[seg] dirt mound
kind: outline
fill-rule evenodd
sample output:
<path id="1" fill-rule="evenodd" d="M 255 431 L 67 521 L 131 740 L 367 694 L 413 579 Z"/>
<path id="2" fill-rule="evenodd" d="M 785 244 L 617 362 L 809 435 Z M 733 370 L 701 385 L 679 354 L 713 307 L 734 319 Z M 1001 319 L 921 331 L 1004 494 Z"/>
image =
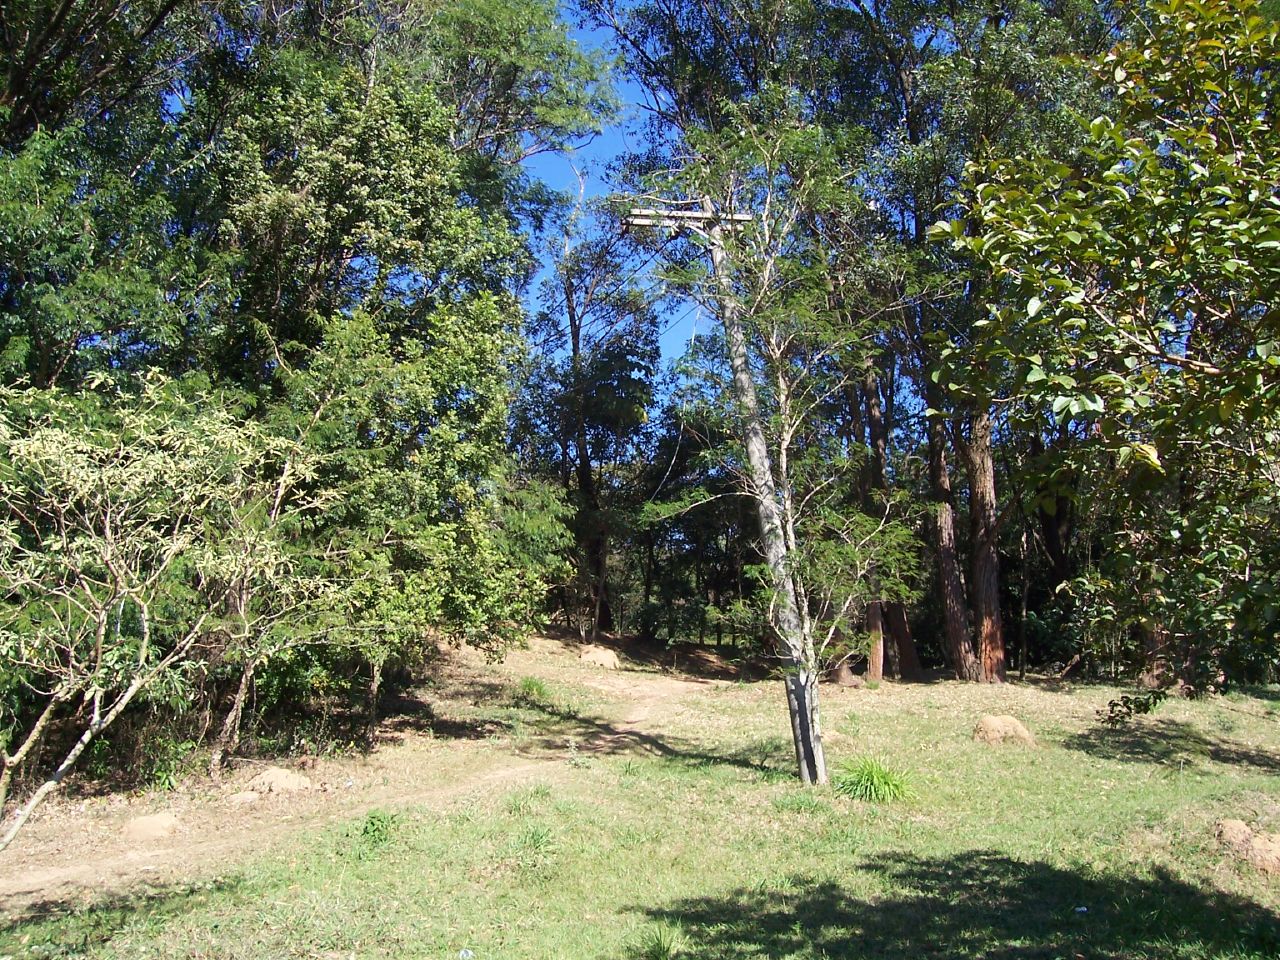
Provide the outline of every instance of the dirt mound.
<path id="1" fill-rule="evenodd" d="M 1034 746 L 1035 739 L 1021 722 L 1015 718 L 1007 715 L 995 716 L 988 715 L 981 718 L 973 732 L 973 740 L 994 745 L 1012 741 Z"/>
<path id="2" fill-rule="evenodd" d="M 1215 827 L 1215 835 L 1220 845 L 1226 848 L 1236 857 L 1245 861 L 1258 870 L 1269 875 L 1280 875 L 1280 834 L 1255 833 L 1243 820 L 1225 819 L 1218 822 Z"/>
<path id="3" fill-rule="evenodd" d="M 621 668 L 621 664 L 616 652 L 606 647 L 593 644 L 588 644 L 582 648 L 578 658 L 584 663 L 593 664 L 609 670 L 617 670 Z"/>
<path id="4" fill-rule="evenodd" d="M 128 821 L 123 828 L 123 834 L 126 840 L 133 842 L 146 842 L 166 838 L 174 834 L 180 825 L 178 819 L 173 813 L 167 812 L 136 817 Z"/>
<path id="5" fill-rule="evenodd" d="M 1229 848 L 1233 851 L 1242 854 L 1248 847 L 1254 833 L 1243 821 L 1234 819 L 1225 819 L 1218 822 L 1215 826 L 1215 836 L 1220 844 Z"/>
<path id="6" fill-rule="evenodd" d="M 278 767 L 270 767 L 257 775 L 248 783 L 246 792 L 262 793 L 290 793 L 310 790 L 313 785 L 311 780 L 304 775 Z"/>

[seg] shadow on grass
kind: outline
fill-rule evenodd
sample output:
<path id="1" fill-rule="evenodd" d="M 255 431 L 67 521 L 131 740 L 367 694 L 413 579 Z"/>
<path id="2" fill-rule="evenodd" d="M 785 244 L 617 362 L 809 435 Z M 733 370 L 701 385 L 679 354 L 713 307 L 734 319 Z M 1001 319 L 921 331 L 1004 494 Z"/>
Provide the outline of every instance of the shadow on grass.
<path id="1" fill-rule="evenodd" d="M 790 767 L 790 742 L 771 739 L 746 743 L 732 750 L 710 749 L 704 744 L 685 738 L 658 735 L 596 717 L 588 716 L 550 704 L 541 704 L 536 708 L 548 721 L 535 736 L 529 738 L 519 752 L 528 755 L 560 754 L 571 747 L 582 756 L 646 756 L 659 758 L 687 768 L 700 769 L 718 766 L 736 767 L 771 779 L 794 775 Z"/>
<path id="2" fill-rule="evenodd" d="M 1252 747 L 1229 740 L 1208 735 L 1185 722 L 1168 719 L 1160 719 L 1149 722 L 1134 723 L 1114 729 L 1097 726 L 1066 738 L 1062 744 L 1069 749 L 1078 750 L 1099 758 L 1152 764 L 1195 763 L 1211 760 L 1215 762 L 1253 768 L 1270 773 L 1280 773 L 1280 754 Z"/>
<path id="3" fill-rule="evenodd" d="M 1280 685 L 1252 685 L 1240 684 L 1232 687 L 1228 692 L 1228 697 L 1233 691 L 1254 699 L 1274 703 L 1280 703 Z"/>
<path id="4" fill-rule="evenodd" d="M 176 884 L 107 896 L 86 903 L 82 895 L 27 902 L 21 893 L 10 901 L 0 899 L 0 955 L 8 955 L 10 950 L 17 948 L 17 956 L 44 957 L 78 957 L 95 947 L 109 943 L 122 928 L 143 918 L 148 924 L 184 914 L 206 896 L 224 896 L 235 893 L 243 884 L 239 878 L 231 878 L 196 884 Z"/>
<path id="5" fill-rule="evenodd" d="M 389 742 L 409 730 L 449 739 L 477 740 L 507 733 L 518 738 L 517 752 L 526 756 L 555 757 L 571 751 L 580 756 L 650 756 L 693 770 L 727 764 L 772 779 L 793 776 L 790 741 L 766 740 L 744 743 L 732 749 L 714 748 L 692 739 L 657 735 L 632 724 L 588 715 L 553 694 L 522 691 L 518 685 L 490 681 L 467 690 L 466 697 L 473 703 L 487 703 L 491 709 L 481 715 L 462 718 L 436 715 L 428 703 L 410 695 L 386 702 L 378 743 Z M 503 711 L 516 711 L 520 717 L 504 716 Z"/>
<path id="6" fill-rule="evenodd" d="M 1275 957 L 1280 949 L 1280 916 L 1255 902 L 1216 891 L 1199 889 L 1161 872 L 1150 877 L 1088 875 L 1039 862 L 1023 862 L 993 853 L 979 851 L 947 858 L 922 859 L 896 853 L 870 859 L 857 869 L 891 893 L 872 899 L 857 899 L 835 882 L 795 879 L 770 889 L 743 889 L 721 896 L 690 898 L 662 906 L 637 908 L 651 920 L 681 926 L 687 937 L 686 956 L 703 960 L 745 960 L 759 958 L 891 958 L 895 960 L 968 957 L 1001 960 L 1182 958 L 1186 960 Z"/>

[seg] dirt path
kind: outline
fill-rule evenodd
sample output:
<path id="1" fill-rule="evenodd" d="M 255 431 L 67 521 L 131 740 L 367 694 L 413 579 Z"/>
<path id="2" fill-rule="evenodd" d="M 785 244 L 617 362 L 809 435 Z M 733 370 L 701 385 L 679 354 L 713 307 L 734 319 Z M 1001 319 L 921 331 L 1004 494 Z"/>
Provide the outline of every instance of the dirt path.
<path id="1" fill-rule="evenodd" d="M 571 648 L 544 639 L 531 650 L 514 652 L 497 668 L 465 656 L 451 662 L 448 680 L 430 698 L 445 728 L 461 731 L 445 737 L 392 716 L 380 728 L 380 746 L 368 755 L 315 762 L 301 769 L 313 787 L 296 793 L 263 793 L 251 802 L 244 797 L 248 782 L 266 765 L 243 763 L 221 785 L 198 784 L 177 792 L 50 801 L 0 861 L 0 915 L 16 916 L 46 907 L 65 906 L 142 887 L 159 887 L 214 877 L 256 853 L 279 846 L 295 834 L 310 833 L 356 817 L 370 809 L 421 806 L 443 809 L 474 796 L 563 775 L 565 750 L 599 753 L 664 752 L 663 724 L 683 711 L 682 702 L 720 681 L 690 680 L 636 671 L 610 672 L 579 664 Z M 591 692 L 593 709 L 574 718 L 570 733 L 515 739 L 449 720 L 449 706 L 479 706 L 521 676 L 534 676 Z M 169 834 L 139 838 L 129 827 L 138 817 L 171 813 L 177 821 Z"/>

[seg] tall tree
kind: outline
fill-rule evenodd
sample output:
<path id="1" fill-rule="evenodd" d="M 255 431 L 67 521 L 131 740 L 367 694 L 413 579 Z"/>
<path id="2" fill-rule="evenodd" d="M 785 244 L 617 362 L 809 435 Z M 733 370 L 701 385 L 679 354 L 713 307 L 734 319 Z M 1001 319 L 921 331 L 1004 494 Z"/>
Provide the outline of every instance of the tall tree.
<path id="1" fill-rule="evenodd" d="M 1039 150 L 972 168 L 966 219 L 940 225 L 936 232 L 993 271 L 992 308 L 971 345 L 953 356 L 957 368 L 1002 370 L 1008 398 L 1061 425 L 1083 424 L 1088 440 L 1066 451 L 1066 475 L 1088 477 L 1091 496 L 1108 498 L 1115 524 L 1099 566 L 1073 585 L 1087 617 L 1131 648 L 1154 682 L 1202 682 L 1219 671 L 1240 672 L 1264 648 L 1275 623 L 1274 555 L 1263 529 L 1274 522 L 1280 346 L 1275 306 L 1280 278 L 1280 216 L 1271 200 L 1278 173 L 1274 62 L 1280 49 L 1280 29 L 1251 2 L 1186 3 L 1172 0 L 1137 10 L 1131 37 L 1103 58 L 1098 68 L 1114 99 L 1114 113 L 1088 122 L 1085 147 L 1071 166 Z M 1059 483 L 1050 496 L 1086 495 Z"/>

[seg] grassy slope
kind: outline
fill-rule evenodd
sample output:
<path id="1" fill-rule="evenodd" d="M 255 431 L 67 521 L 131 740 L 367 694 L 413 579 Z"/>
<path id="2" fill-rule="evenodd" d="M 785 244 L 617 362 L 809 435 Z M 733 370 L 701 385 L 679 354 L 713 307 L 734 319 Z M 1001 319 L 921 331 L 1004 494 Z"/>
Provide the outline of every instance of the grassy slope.
<path id="1" fill-rule="evenodd" d="M 772 684 L 701 686 L 653 719 L 655 739 L 615 738 L 593 751 L 600 722 L 618 721 L 629 707 L 579 685 L 590 677 L 569 661 L 543 670 L 554 704 L 465 708 L 506 720 L 514 747 L 554 735 L 554 757 L 536 781 L 500 795 L 476 794 L 444 811 L 416 808 L 370 816 L 227 870 L 219 881 L 20 925 L 0 935 L 0 956 L 449 958 L 468 948 L 476 958 L 615 958 L 670 955 L 735 960 L 794 957 L 1184 958 L 1280 956 L 1280 884 L 1222 857 L 1212 839 L 1213 820 L 1229 815 L 1280 832 L 1280 707 L 1275 696 L 1170 703 L 1117 737 L 1097 728 L 1092 715 L 1114 693 L 1098 687 L 1055 693 L 1025 686 L 1001 690 L 945 684 L 830 692 L 825 703 L 833 760 L 871 753 L 911 775 L 912 799 L 884 806 L 857 804 L 828 791 L 806 792 L 791 782 L 781 694 Z M 969 740 L 973 723 L 982 712 L 1014 712 L 1038 735 L 1040 747 L 989 748 Z"/>

